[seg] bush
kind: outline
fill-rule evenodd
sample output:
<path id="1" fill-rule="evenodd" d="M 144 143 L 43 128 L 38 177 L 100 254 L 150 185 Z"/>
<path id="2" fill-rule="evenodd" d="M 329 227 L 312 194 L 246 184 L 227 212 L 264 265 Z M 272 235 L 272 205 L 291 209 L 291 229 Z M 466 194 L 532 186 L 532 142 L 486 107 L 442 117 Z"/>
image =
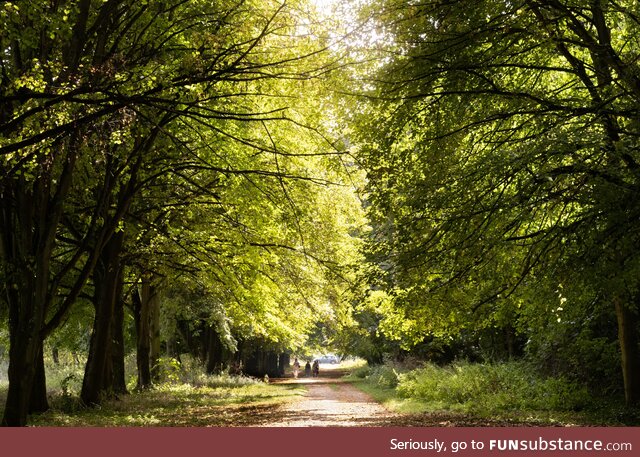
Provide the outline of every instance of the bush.
<path id="1" fill-rule="evenodd" d="M 231 375 L 224 373 L 225 374 L 211 375 L 204 375 L 201 379 L 201 385 L 212 388 L 229 387 L 238 387 L 262 383 L 262 380 L 241 375 Z"/>
<path id="2" fill-rule="evenodd" d="M 182 367 L 181 363 L 178 359 L 171 357 L 159 357 L 157 364 L 157 368 L 159 372 L 161 382 L 175 383 L 179 383 L 181 380 L 181 373 Z"/>
<path id="3" fill-rule="evenodd" d="M 198 360 L 188 356 L 183 356 L 182 363 L 176 361 L 169 364 L 176 369 L 173 373 L 173 382 L 188 384 L 195 387 L 208 387 L 212 388 L 223 387 L 239 387 L 264 382 L 260 380 L 242 375 L 232 375 L 227 373 L 211 374 L 207 374 L 203 366 Z"/>
<path id="4" fill-rule="evenodd" d="M 371 368 L 369 372 L 368 379 L 372 382 L 376 384 L 381 387 L 388 388 L 394 388 L 398 385 L 399 379 L 399 374 L 396 368 L 391 366 L 385 365 L 378 365 Z"/>
<path id="5" fill-rule="evenodd" d="M 418 369 L 399 375 L 397 393 L 404 398 L 417 398 L 432 404 L 437 409 L 446 405 L 452 409 L 483 411 L 487 412 L 513 410 L 545 410 L 568 411 L 584 409 L 592 400 L 585 388 L 560 378 L 540 378 L 524 363 L 512 362 L 489 364 L 474 364 L 458 362 L 446 367 L 440 367 L 430 364 Z"/>
<path id="6" fill-rule="evenodd" d="M 367 365 L 364 365 L 352 371 L 351 376 L 352 376 L 359 379 L 365 379 L 369 376 L 371 372 L 371 368 Z"/>
<path id="7" fill-rule="evenodd" d="M 61 394 L 61 395 L 70 397 L 79 395 L 81 390 L 84 372 L 84 367 L 71 364 L 61 364 L 59 365 L 50 365 L 46 367 L 46 372 L 47 390 L 51 393 Z"/>

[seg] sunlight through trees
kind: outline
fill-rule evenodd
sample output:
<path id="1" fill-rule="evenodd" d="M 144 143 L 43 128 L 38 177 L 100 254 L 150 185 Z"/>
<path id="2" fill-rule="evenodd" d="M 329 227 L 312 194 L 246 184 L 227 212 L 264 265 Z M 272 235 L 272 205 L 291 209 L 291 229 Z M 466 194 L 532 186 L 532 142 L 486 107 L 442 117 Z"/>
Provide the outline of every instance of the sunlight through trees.
<path id="1" fill-rule="evenodd" d="M 136 389 L 147 389 L 162 381 L 163 365 L 178 363 L 181 354 L 192 354 L 207 371 L 282 376 L 292 354 L 331 350 L 364 358 L 372 365 L 409 359 L 429 362 L 525 360 L 539 374 L 587 387 L 592 395 L 624 399 L 631 408 L 640 403 L 639 279 L 639 125 L 640 79 L 638 70 L 640 11 L 636 2 L 553 0 L 485 1 L 313 0 L 184 1 L 76 0 L 61 2 L 2 2 L 0 9 L 0 357 L 8 360 L 8 390 L 2 425 L 26 425 L 30 414 L 48 409 L 45 361 L 62 349 L 85 363 L 80 399 L 87 407 L 128 391 L 127 356 L 136 358 Z"/>

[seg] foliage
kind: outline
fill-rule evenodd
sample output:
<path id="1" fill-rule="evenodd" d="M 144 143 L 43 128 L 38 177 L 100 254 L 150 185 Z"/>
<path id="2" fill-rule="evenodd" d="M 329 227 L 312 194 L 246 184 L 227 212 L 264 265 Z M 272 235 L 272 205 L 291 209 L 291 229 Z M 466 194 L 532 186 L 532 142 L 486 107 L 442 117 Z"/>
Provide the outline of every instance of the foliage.
<path id="1" fill-rule="evenodd" d="M 170 375 L 163 378 L 161 382 L 162 385 L 166 384 L 170 385 L 174 384 L 189 385 L 195 387 L 208 387 L 212 388 L 223 387 L 239 387 L 259 383 L 263 381 L 243 375 L 234 375 L 227 373 L 207 374 L 199 361 L 188 355 L 183 355 L 181 363 L 171 358 L 165 358 L 165 365 L 169 365 L 171 370 Z"/>
<path id="2" fill-rule="evenodd" d="M 624 352 L 627 400 L 637 402 L 640 383 L 637 310 L 638 270 L 637 202 L 638 176 L 637 112 L 627 109 L 638 104 L 636 47 L 627 38 L 637 33 L 636 6 L 634 2 L 504 2 L 498 1 L 462 2 L 419 1 L 410 3 L 387 0 L 371 2 L 361 13 L 384 30 L 377 43 L 389 57 L 362 77 L 370 81 L 359 102 L 344 109 L 355 119 L 352 138 L 358 159 L 367 171 L 367 211 L 372 227 L 366 248 L 370 300 L 383 293 L 387 298 L 376 307 L 377 332 L 408 347 L 432 338 L 445 340 L 496 329 L 510 335 L 509 354 L 521 352 L 514 341 L 529 341 L 529 354 L 555 358 L 572 378 L 586 379 L 591 371 L 605 374 L 609 389 L 616 390 L 616 365 L 620 363 L 619 352 Z M 618 326 L 631 328 L 617 352 L 611 350 Z M 585 328 L 577 340 L 570 339 L 571 329 Z M 556 357 L 545 347 L 548 343 L 560 349 Z"/>
<path id="3" fill-rule="evenodd" d="M 578 411 L 593 403 L 593 399 L 589 395 L 585 388 L 560 378 L 539 378 L 525 364 L 512 362 L 497 364 L 480 364 L 458 363 L 445 367 L 439 367 L 429 364 L 422 368 L 400 375 L 397 391 L 402 396 L 408 398 L 420 398 L 433 407 L 460 408 L 471 411 L 485 411 L 489 414 L 506 410 L 562 410 Z"/>
<path id="4" fill-rule="evenodd" d="M 161 357 L 156 363 L 160 376 L 160 382 L 167 383 L 176 383 L 180 381 L 181 364 L 180 361 L 172 357 Z"/>
<path id="5" fill-rule="evenodd" d="M 187 318 L 213 326 L 231 352 L 239 339 L 268 341 L 274 349 L 300 348 L 307 341 L 308 333 L 322 322 L 329 328 L 349 281 L 348 267 L 357 255 L 353 236 L 362 222 L 359 203 L 352 194 L 354 176 L 343 163 L 344 148 L 332 138 L 324 124 L 325 89 L 340 60 L 329 48 L 328 20 L 308 20 L 317 13 L 304 2 L 249 1 L 140 3 L 129 0 L 100 2 L 77 0 L 62 5 L 4 2 L 0 8 L 1 25 L 0 191 L 2 195 L 0 263 L 3 297 L 7 296 L 12 339 L 12 383 L 4 422 L 24 426 L 32 383 L 38 382 L 25 367 L 38 363 L 44 338 L 53 336 L 49 344 L 73 348 L 88 343 L 90 353 L 85 386 L 100 389 L 98 354 L 108 352 L 109 310 L 135 298 L 138 286 L 150 284 L 168 298 L 161 310 L 167 341 L 176 319 Z M 81 333 L 96 312 L 92 338 Z M 135 338 L 125 334 L 125 342 L 131 346 Z M 46 394 L 38 387 L 44 409 Z M 5 322 L 4 305 L 0 317 Z"/>
<path id="6" fill-rule="evenodd" d="M 163 425 L 192 426 L 239 425 L 248 420 L 238 408 L 259 408 L 292 400 L 303 392 L 298 388 L 281 388 L 268 385 L 261 381 L 244 376 L 218 375 L 207 375 L 201 365 L 187 356 L 181 365 L 174 360 L 165 359 L 163 365 L 171 369 L 167 376 L 150 391 L 135 392 L 135 362 L 128 359 L 127 368 L 131 390 L 131 394 L 105 400 L 101 408 L 89 408 L 81 402 L 79 396 L 82 385 L 83 367 L 72 362 L 56 364 L 47 359 L 47 386 L 51 401 L 51 408 L 49 412 L 31 417 L 30 422 L 38 426 L 140 426 Z M 185 405 L 202 413 L 202 417 L 189 417 L 190 413 L 182 410 Z M 7 386 L 0 380 L 0 400 L 4 400 Z M 66 361 L 69 355 L 61 352 L 61 359 Z"/>
<path id="7" fill-rule="evenodd" d="M 33 374 L 44 353 L 62 348 L 90 356 L 84 385 L 100 390 L 107 368 L 96 365 L 123 338 L 127 352 L 153 338 L 155 351 L 165 341 L 168 354 L 154 361 L 167 384 L 187 383 L 212 388 L 253 382 L 243 378 L 211 377 L 186 368 L 179 358 L 187 349 L 202 358 L 219 342 L 218 368 L 236 351 L 300 351 L 331 345 L 374 364 L 411 357 L 444 364 L 460 356 L 487 361 L 526 357 L 542 377 L 520 378 L 520 365 L 458 365 L 446 373 L 433 366 L 404 375 L 385 365 L 369 369 L 367 380 L 435 403 L 446 400 L 470 408 L 505 407 L 514 393 L 504 390 L 510 381 L 532 398 L 522 408 L 585 406 L 582 386 L 607 395 L 625 393 L 630 404 L 640 401 L 639 296 L 640 137 L 637 5 L 630 1 L 501 1 L 377 0 L 357 2 L 362 21 L 357 25 L 318 13 L 306 0 L 188 1 L 148 2 L 75 0 L 64 3 L 4 2 L 0 7 L 0 288 L 0 351 L 11 343 L 11 386 L 4 424 L 22 425 L 37 393 L 45 410 L 44 380 Z M 160 303 L 161 329 L 148 332 L 136 298 L 151 290 Z M 63 399 L 71 398 L 79 378 L 71 373 L 57 373 Z M 443 397 L 428 397 L 424 385 L 445 385 Z M 126 304 L 128 309 L 123 328 L 111 329 Z M 354 14 L 345 3 L 332 7 L 344 18 Z"/>
<path id="8" fill-rule="evenodd" d="M 383 365 L 376 365 L 372 367 L 362 367 L 354 371 L 351 375 L 357 378 L 365 379 L 370 383 L 372 383 L 383 388 L 397 388 L 400 378 L 399 368 L 390 366 L 386 364 Z"/>
<path id="9" fill-rule="evenodd" d="M 390 409 L 413 417 L 458 422 L 469 421 L 483 424 L 487 420 L 510 424 L 565 425 L 588 424 L 619 425 L 632 425 L 637 423 L 637 411 L 625 409 L 616 398 L 590 394 L 584 385 L 561 377 L 545 377 L 538 375 L 531 365 L 521 362 L 480 363 L 456 362 L 450 365 L 440 366 L 428 363 L 418 368 L 409 369 L 395 364 L 385 366 L 363 367 L 353 372 L 350 378 L 355 385 L 371 395 Z M 397 383 L 389 384 L 388 379 L 395 379 Z"/>

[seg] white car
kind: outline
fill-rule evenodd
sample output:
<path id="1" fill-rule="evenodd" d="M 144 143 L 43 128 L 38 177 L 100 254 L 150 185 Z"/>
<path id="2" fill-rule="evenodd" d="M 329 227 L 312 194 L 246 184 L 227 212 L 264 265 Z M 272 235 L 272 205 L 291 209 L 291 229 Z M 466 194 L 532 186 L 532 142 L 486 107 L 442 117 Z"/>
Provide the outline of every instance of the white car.
<path id="1" fill-rule="evenodd" d="M 334 355 L 324 355 L 316 359 L 320 364 L 338 364 L 340 361 L 338 357 Z"/>

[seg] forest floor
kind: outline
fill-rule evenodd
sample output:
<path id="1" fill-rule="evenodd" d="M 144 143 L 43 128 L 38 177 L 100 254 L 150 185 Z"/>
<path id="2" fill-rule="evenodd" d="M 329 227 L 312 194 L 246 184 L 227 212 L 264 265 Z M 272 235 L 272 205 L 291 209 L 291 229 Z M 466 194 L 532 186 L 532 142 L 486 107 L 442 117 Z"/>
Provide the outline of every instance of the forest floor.
<path id="1" fill-rule="evenodd" d="M 362 384 L 347 377 L 349 370 L 340 366 L 323 365 L 317 378 L 308 377 L 271 379 L 269 384 L 253 381 L 249 384 L 230 386 L 175 384 L 161 385 L 146 392 L 133 392 L 118 399 L 106 401 L 100 408 L 83 408 L 74 397 L 55 394 L 51 396 L 51 409 L 45 413 L 31 416 L 29 423 L 35 426 L 94 426 L 101 427 L 126 426 L 131 427 L 160 426 L 215 427 L 402 427 L 475 427 L 577 425 L 573 420 L 544 420 L 523 414 L 512 414 L 505 418 L 477 417 L 462 412 L 442 411 L 415 413 L 398 413 L 388 409 L 358 387 Z M 6 386 L 0 386 L 0 414 L 6 397 Z"/>

